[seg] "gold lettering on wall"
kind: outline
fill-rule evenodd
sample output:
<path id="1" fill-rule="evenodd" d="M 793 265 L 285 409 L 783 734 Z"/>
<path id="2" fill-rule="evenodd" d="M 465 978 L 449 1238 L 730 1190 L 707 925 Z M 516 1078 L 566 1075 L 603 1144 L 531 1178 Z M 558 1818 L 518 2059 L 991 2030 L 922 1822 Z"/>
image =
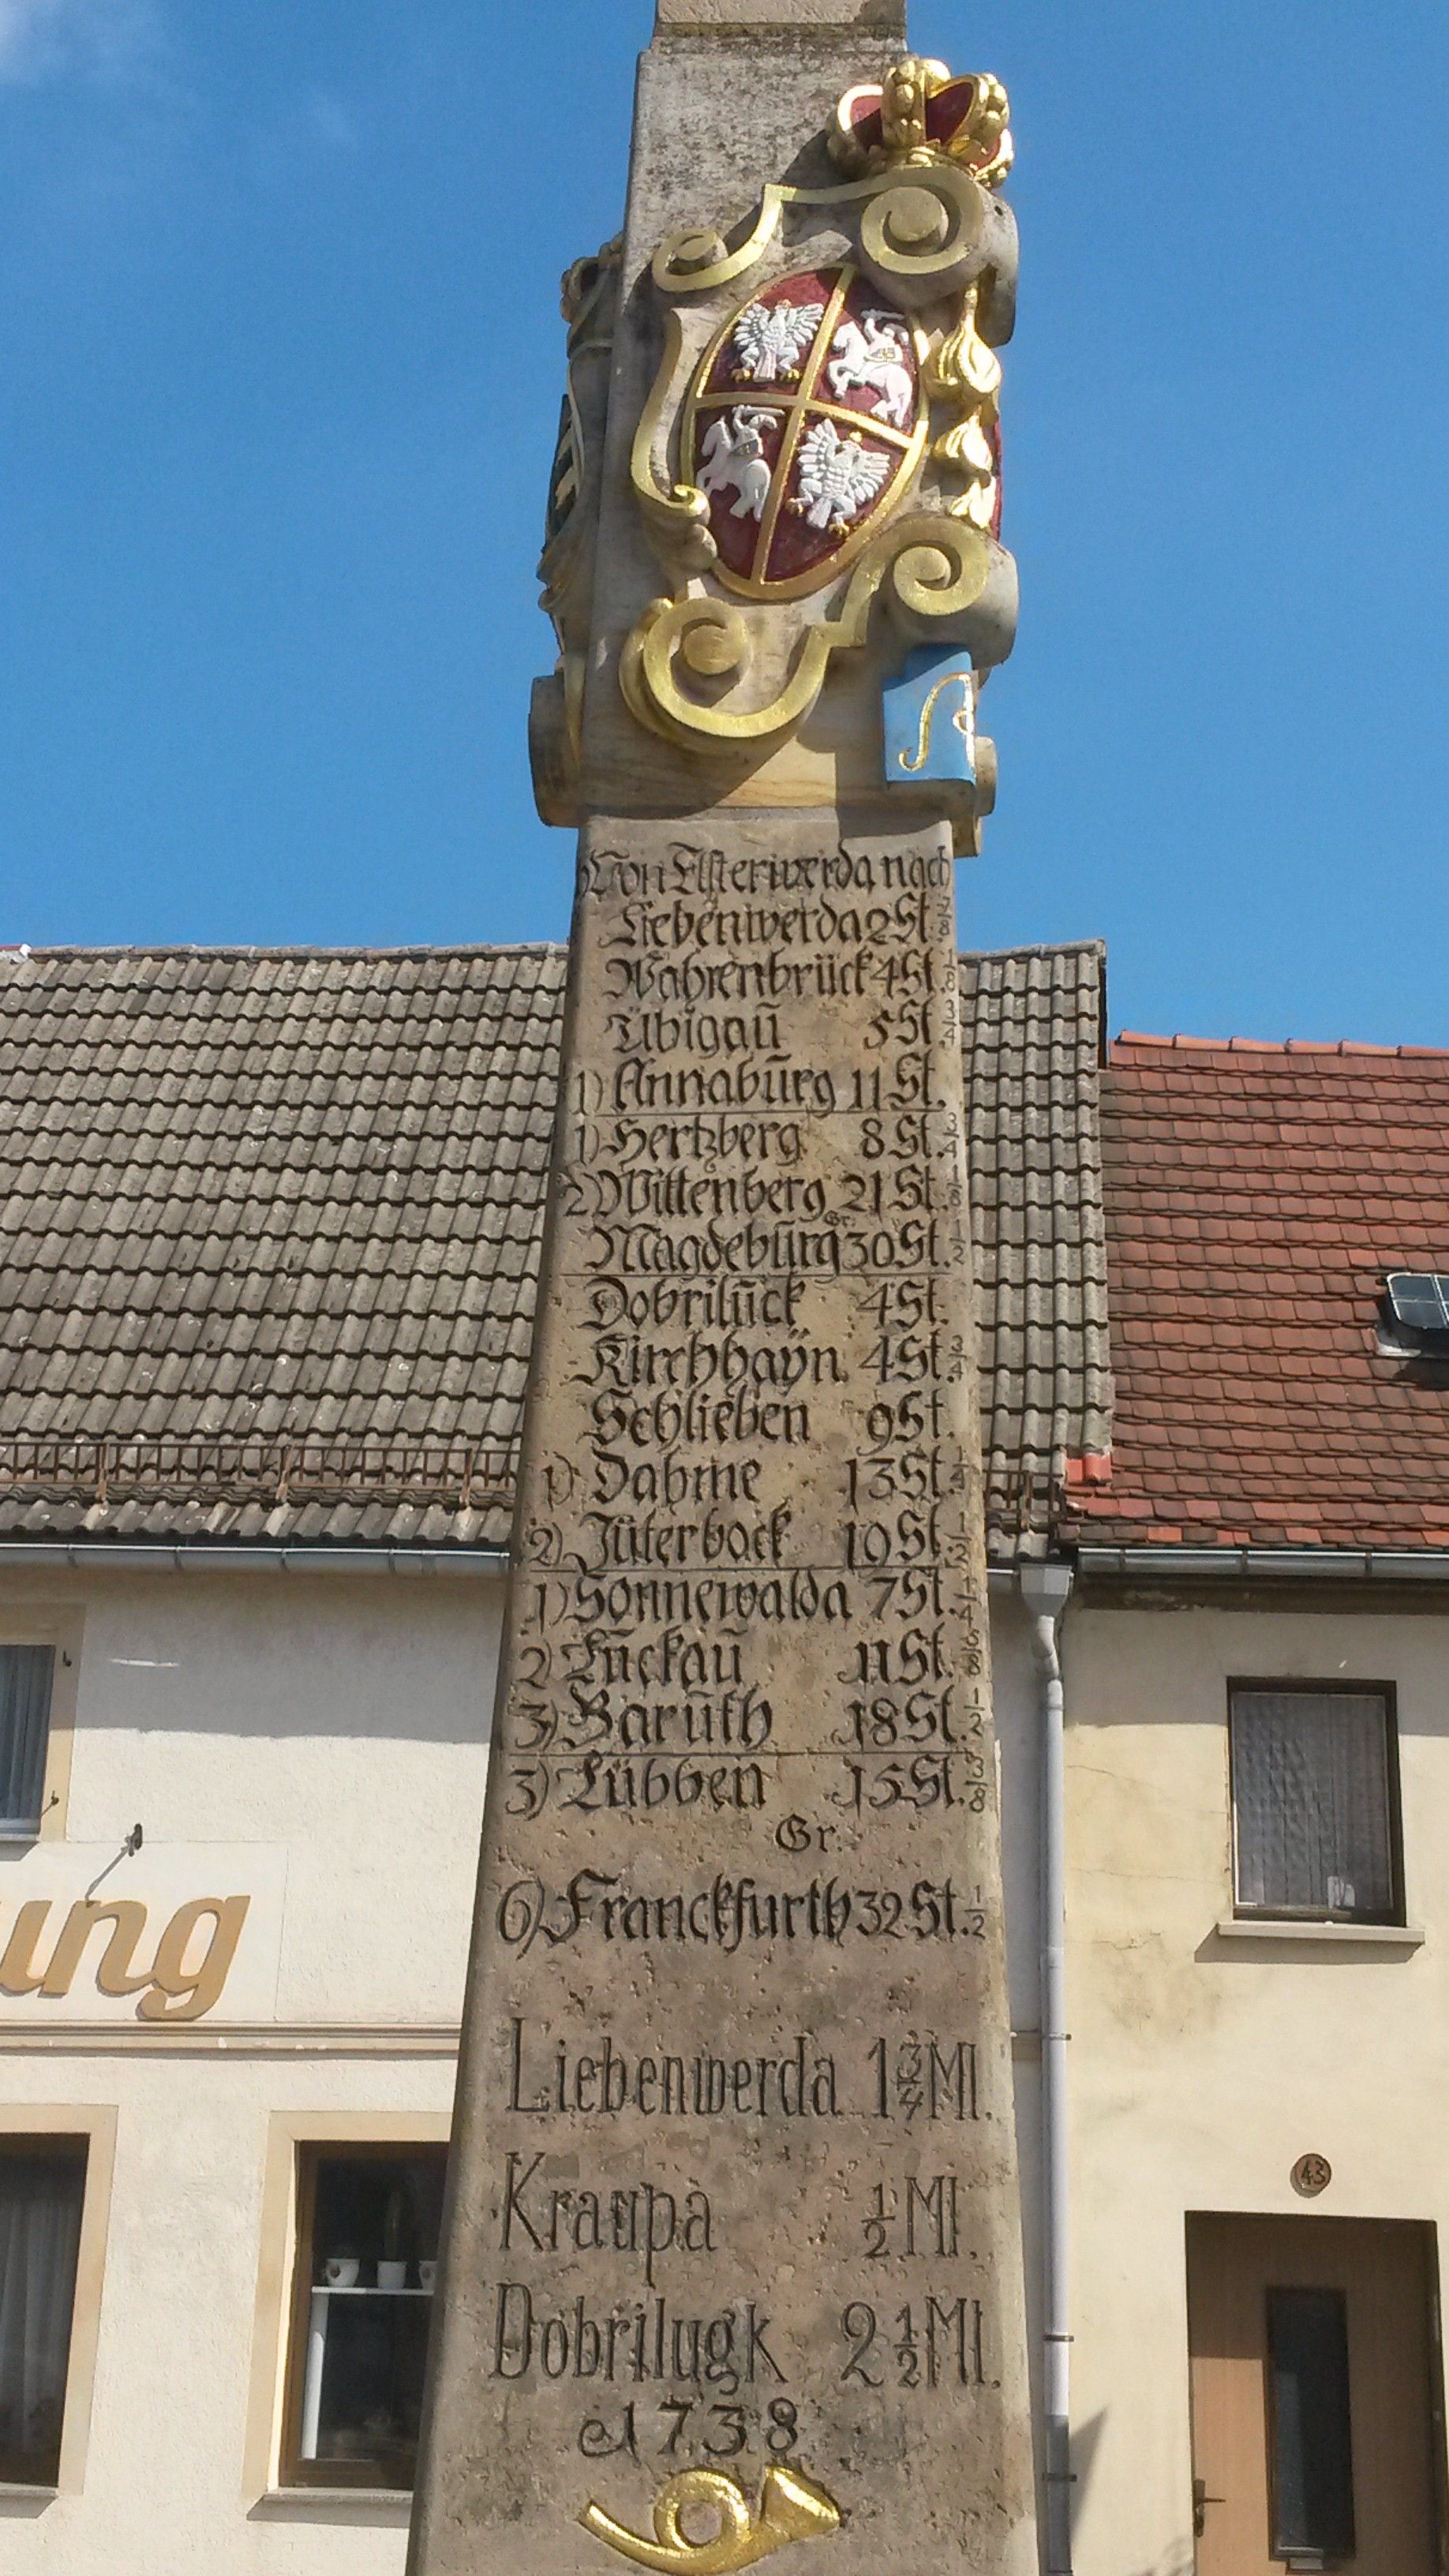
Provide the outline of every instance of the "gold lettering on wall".
<path id="1" fill-rule="evenodd" d="M 180 1907 L 162 1934 L 153 1963 L 151 1991 L 142 1996 L 137 2012 L 147 2020 L 188 2021 L 201 2017 L 220 1998 L 251 1902 L 246 1895 L 225 1898 L 198 1898 Z M 209 1916 L 214 1928 L 200 1964 L 188 1973 L 185 1963 L 199 1925 Z"/>
<path id="2" fill-rule="evenodd" d="M 34 1993 L 40 1986 L 45 1972 L 34 1967 L 34 1954 L 51 1909 L 49 1900 L 27 1902 L 19 1908 L 9 1941 L 0 1960 L 0 1991 L 16 1996 Z"/>
<path id="3" fill-rule="evenodd" d="M 67 1996 L 93 1931 L 105 1923 L 114 1927 L 96 1970 L 96 1984 L 101 1993 L 116 1997 L 140 1991 L 150 1980 L 145 1972 L 138 1976 L 129 1973 L 147 1923 L 147 1906 L 135 1900 L 116 1900 L 102 1905 L 83 1901 L 71 1906 L 38 1992 L 46 1998 Z"/>
<path id="4" fill-rule="evenodd" d="M 152 2022 L 189 2022 L 202 2017 L 220 2000 L 252 1901 L 248 1895 L 198 1897 L 181 1905 L 160 1931 L 151 1965 L 137 1970 L 136 1960 L 146 1935 L 148 1907 L 135 1899 L 100 1904 L 78 1901 L 68 1909 L 44 1969 L 36 1961 L 53 1907 L 48 1898 L 21 1905 L 0 1960 L 0 1994 L 58 1999 L 68 1996 L 94 1935 L 103 1925 L 109 1933 L 94 1970 L 96 1989 L 108 1997 L 138 1996 L 137 2017 Z"/>

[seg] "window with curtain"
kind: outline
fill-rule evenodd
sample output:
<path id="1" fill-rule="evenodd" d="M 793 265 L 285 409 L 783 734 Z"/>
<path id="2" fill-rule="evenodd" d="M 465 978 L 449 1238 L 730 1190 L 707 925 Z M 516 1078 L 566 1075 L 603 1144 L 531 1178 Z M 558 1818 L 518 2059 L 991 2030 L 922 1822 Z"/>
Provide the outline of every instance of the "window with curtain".
<path id="1" fill-rule="evenodd" d="M 0 2483 L 53 2487 L 58 2479 L 87 2152 L 84 2138 L 0 2135 Z"/>
<path id="2" fill-rule="evenodd" d="M 1396 1747 L 1388 1692 L 1286 1685 L 1282 1687 L 1235 1686 L 1229 1696 L 1236 1909 L 1241 1913 L 1329 1920 L 1388 1922 L 1403 1920 L 1399 1885 Z"/>
<path id="3" fill-rule="evenodd" d="M 0 1643 L 0 1835 L 33 1834 L 38 1828 L 42 1809 L 56 1648 L 48 1644 Z"/>

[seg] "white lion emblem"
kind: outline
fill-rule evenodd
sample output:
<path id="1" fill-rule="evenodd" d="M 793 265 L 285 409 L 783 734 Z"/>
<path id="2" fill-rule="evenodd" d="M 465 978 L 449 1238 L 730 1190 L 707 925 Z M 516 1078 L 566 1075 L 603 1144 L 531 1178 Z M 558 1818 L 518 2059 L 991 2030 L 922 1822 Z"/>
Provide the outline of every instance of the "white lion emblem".
<path id="1" fill-rule="evenodd" d="M 801 498 L 793 499 L 791 507 L 804 515 L 809 525 L 821 531 L 842 528 L 876 496 L 893 469 L 893 458 L 866 450 L 855 433 L 842 440 L 834 421 L 828 417 L 818 420 L 800 444 L 798 481 Z"/>
<path id="2" fill-rule="evenodd" d="M 736 375 L 749 381 L 772 382 L 793 379 L 799 375 L 803 359 L 824 318 L 825 304 L 819 301 L 803 304 L 754 302 L 741 313 L 733 327 L 732 342 L 737 362 Z"/>
<path id="3" fill-rule="evenodd" d="M 877 416 L 904 430 L 914 409 L 915 391 L 912 371 L 905 362 L 901 334 L 903 326 L 881 313 L 866 313 L 860 323 L 847 317 L 833 336 L 826 372 L 832 393 L 838 401 L 851 389 L 864 388 L 876 394 L 872 407 Z"/>
<path id="4" fill-rule="evenodd" d="M 771 485 L 771 469 L 765 454 L 761 428 L 779 421 L 778 413 L 751 406 L 736 406 L 730 418 L 718 417 L 701 443 L 698 487 L 707 494 L 734 489 L 737 495 L 730 513 L 735 518 L 751 517 L 762 520 Z"/>

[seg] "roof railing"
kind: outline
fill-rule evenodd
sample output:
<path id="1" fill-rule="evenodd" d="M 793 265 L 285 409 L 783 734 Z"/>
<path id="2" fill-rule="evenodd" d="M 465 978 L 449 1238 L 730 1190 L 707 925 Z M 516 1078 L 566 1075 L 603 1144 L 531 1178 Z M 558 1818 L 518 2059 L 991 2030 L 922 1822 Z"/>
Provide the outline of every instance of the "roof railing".
<path id="1" fill-rule="evenodd" d="M 257 1502 L 272 1506 L 308 1500 L 413 1503 L 466 1511 L 511 1506 L 516 1478 L 516 1452 L 506 1444 L 441 1443 L 409 1438 L 353 1440 L 300 1436 L 271 1439 L 251 1435 L 129 1436 L 41 1435 L 0 1439 L 0 1494 L 86 1501 L 103 1506 L 158 1497 Z"/>

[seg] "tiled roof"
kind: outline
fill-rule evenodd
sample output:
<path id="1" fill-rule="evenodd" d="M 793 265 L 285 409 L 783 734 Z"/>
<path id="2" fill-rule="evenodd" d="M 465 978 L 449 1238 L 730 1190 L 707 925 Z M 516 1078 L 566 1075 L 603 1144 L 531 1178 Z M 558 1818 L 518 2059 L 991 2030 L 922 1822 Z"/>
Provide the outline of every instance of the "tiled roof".
<path id="1" fill-rule="evenodd" d="M 1098 1101 L 1106 953 L 1099 942 L 963 958 L 966 1087 L 973 1236 L 977 1251 L 983 1382 L 983 1435 L 992 1553 L 1041 1552 L 1049 1527 L 1052 1494 L 1072 1457 L 1104 1451 L 1110 1442 L 1111 1400 Z"/>
<path id="2" fill-rule="evenodd" d="M 1442 1372 L 1379 1350 L 1379 1303 L 1388 1269 L 1449 1269 L 1449 1054 L 1429 1050 L 1128 1037 L 1116 1041 L 1103 1080 L 1103 1140 L 1116 1401 L 1109 1482 L 1075 1480 L 1075 1535 L 1114 1544 L 1449 1547 L 1449 1391 Z"/>
<path id="3" fill-rule="evenodd" d="M 0 957 L 0 1075 L 9 1109 L 0 1148 L 0 1533 L 496 1542 L 506 1533 L 557 1073 L 564 955 L 542 948 L 415 952 L 71 951 Z M 80 1444 L 26 1457 L 15 1441 Z"/>
<path id="4" fill-rule="evenodd" d="M 0 1135 L 0 1537 L 506 1545 L 558 1068 L 565 952 L 541 947 L 407 951 L 120 950 L 0 952 L 0 1075 L 8 1110 Z M 1091 944 L 966 960 L 967 1060 L 987 1379 L 984 1423 L 997 1553 L 1045 1543 L 1048 1490 L 1070 1454 L 1103 1443 L 1107 1386 L 1095 1100 L 1103 952 Z"/>

